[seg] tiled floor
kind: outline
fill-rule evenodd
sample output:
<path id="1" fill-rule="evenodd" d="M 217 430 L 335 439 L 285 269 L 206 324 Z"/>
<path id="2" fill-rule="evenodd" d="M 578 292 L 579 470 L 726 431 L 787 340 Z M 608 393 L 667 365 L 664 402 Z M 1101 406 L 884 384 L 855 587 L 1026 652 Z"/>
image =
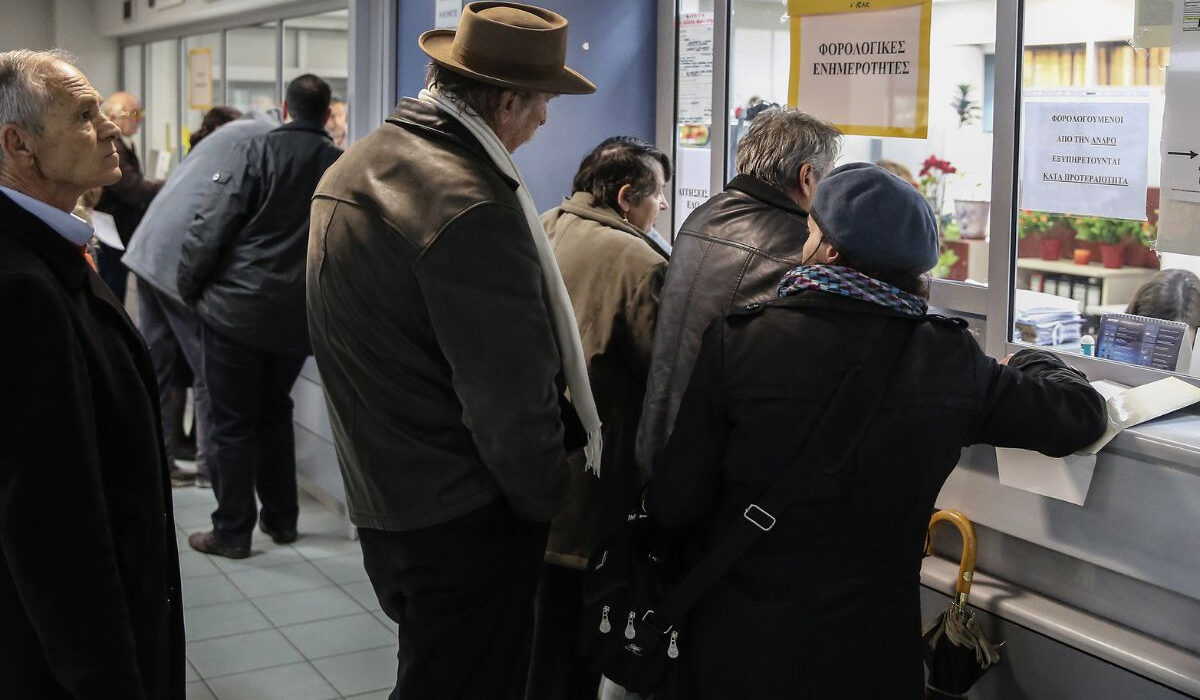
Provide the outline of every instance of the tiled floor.
<path id="1" fill-rule="evenodd" d="M 209 515 L 216 505 L 211 489 L 183 488 L 174 491 L 187 635 L 187 700 L 384 700 L 394 683 L 396 666 L 395 626 L 380 610 L 362 564 L 359 544 L 349 539 L 345 519 L 316 501 L 301 497 L 300 539 L 292 545 L 277 546 L 259 531 L 255 533 L 250 559 L 232 560 L 195 553 L 186 544 L 186 534 L 210 529 Z"/>

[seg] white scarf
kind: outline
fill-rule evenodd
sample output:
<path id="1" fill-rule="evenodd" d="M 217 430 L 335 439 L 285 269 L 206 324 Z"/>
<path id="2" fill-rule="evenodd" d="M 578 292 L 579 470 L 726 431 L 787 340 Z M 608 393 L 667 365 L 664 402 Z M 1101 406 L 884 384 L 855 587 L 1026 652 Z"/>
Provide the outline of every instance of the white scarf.
<path id="1" fill-rule="evenodd" d="M 516 193 L 521 205 L 538 254 L 545 287 L 548 293 L 552 324 L 566 377 L 570 399 L 587 434 L 587 444 L 585 448 L 586 468 L 599 477 L 602 447 L 601 423 L 591 389 L 575 315 L 556 259 L 528 189 L 509 152 L 491 128 L 479 117 L 469 112 L 445 96 L 428 90 L 421 90 L 419 100 L 434 105 L 457 120 L 479 141 L 500 171 L 519 183 Z"/>

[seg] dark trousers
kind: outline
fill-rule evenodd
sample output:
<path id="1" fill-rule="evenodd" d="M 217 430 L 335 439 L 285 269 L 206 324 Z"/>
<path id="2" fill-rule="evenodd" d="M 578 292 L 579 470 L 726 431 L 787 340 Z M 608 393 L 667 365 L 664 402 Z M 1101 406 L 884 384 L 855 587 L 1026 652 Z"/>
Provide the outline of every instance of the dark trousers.
<path id="1" fill-rule="evenodd" d="M 100 243 L 97 264 L 99 275 L 116 297 L 122 306 L 124 306 L 129 272 L 128 268 L 121 261 L 124 251 Z"/>
<path id="2" fill-rule="evenodd" d="M 210 439 L 211 406 L 203 369 L 203 347 L 200 331 L 200 322 L 193 311 L 143 280 L 137 286 L 140 330 L 146 341 L 155 370 L 162 411 L 162 422 L 169 463 L 174 464 L 174 436 L 182 419 L 177 401 L 171 400 L 180 368 L 178 360 L 181 355 L 191 371 L 193 379 L 197 456 L 196 461 L 198 474 L 209 476 L 208 458 L 212 451 Z"/>
<path id="3" fill-rule="evenodd" d="M 582 608 L 582 571 L 544 563 L 537 594 L 535 622 L 529 678 L 525 696 L 527 700 L 595 700 L 600 682 L 600 674 L 591 672 L 586 658 L 580 653 L 579 643 Z"/>
<path id="4" fill-rule="evenodd" d="M 211 444 L 215 452 L 216 468 L 209 473 L 219 506 L 212 516 L 214 529 L 220 538 L 234 544 L 249 544 L 257 518 L 255 492 L 262 504 L 261 519 L 268 527 L 276 530 L 295 529 L 298 515 L 298 504 L 291 391 L 306 356 L 277 354 L 244 345 L 215 331 L 201 321 L 204 373 L 211 405 Z"/>
<path id="5" fill-rule="evenodd" d="M 529 643 L 534 618 L 534 600 L 549 527 L 517 520 L 504 502 L 498 501 L 452 521 L 405 533 L 359 528 L 365 566 L 383 610 L 398 626 L 399 643 L 397 684 L 389 700 L 522 700 L 528 671 Z"/>

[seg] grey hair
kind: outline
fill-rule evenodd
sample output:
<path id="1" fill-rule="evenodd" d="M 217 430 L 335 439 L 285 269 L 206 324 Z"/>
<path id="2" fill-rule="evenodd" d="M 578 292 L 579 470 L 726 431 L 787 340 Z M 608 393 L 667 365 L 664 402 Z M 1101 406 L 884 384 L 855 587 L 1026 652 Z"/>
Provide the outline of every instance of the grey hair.
<path id="1" fill-rule="evenodd" d="M 750 175 L 786 194 L 795 189 L 797 173 L 804 164 L 810 164 L 815 178 L 819 180 L 831 170 L 840 150 L 841 131 L 831 124 L 788 106 L 760 111 L 752 121 L 748 132 L 737 145 L 736 166 L 738 174 Z"/>
<path id="2" fill-rule="evenodd" d="M 48 64 L 60 62 L 74 65 L 75 57 L 60 49 L 37 51 L 22 49 L 0 53 L 0 125 L 13 124 L 40 136 L 44 133 L 46 113 L 50 106 L 53 96 L 49 86 L 48 73 L 45 69 Z M 0 165 L 5 157 L 0 149 Z"/>
<path id="3" fill-rule="evenodd" d="M 495 127 L 499 119 L 500 107 L 506 92 L 516 93 L 518 107 L 525 108 L 534 101 L 535 92 L 514 88 L 507 88 L 483 82 L 461 74 L 430 61 L 426 74 L 426 88 L 440 92 L 464 108 L 467 113 L 482 119 L 490 126 Z"/>

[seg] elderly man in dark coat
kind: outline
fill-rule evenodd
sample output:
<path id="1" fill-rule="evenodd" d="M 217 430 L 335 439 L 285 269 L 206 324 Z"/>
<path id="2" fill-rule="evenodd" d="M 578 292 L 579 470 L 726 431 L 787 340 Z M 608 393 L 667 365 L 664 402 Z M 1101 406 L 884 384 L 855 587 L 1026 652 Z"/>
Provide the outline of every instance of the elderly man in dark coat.
<path id="1" fill-rule="evenodd" d="M 145 116 L 138 97 L 126 92 L 117 92 L 105 99 L 101 106 L 102 111 L 120 128 L 121 136 L 115 141 L 121 168 L 121 178 L 114 184 L 104 187 L 95 210 L 112 215 L 122 245 L 128 246 L 142 217 L 151 202 L 163 185 L 163 181 L 146 178 L 133 140 Z M 121 251 L 101 243 L 98 263 L 102 277 L 120 301 L 124 303 L 129 271 L 121 259 Z"/>
<path id="2" fill-rule="evenodd" d="M 715 318 L 734 308 L 773 297 L 779 276 L 798 263 L 807 237 L 807 211 L 820 180 L 832 167 L 838 153 L 840 132 L 834 126 L 791 108 L 771 108 L 758 113 L 738 147 L 736 163 L 738 175 L 729 182 L 725 191 L 709 199 L 686 218 L 673 245 L 672 261 L 664 286 L 644 404 L 637 440 L 637 459 L 643 469 L 650 470 L 669 439 L 705 327 Z"/>
<path id="3" fill-rule="evenodd" d="M 0 311 L 0 545 L 0 698 L 48 700 L 119 698 L 126 700 L 181 700 L 184 696 L 184 643 L 176 542 L 154 374 L 145 346 L 119 303 L 93 270 L 83 248 L 92 228 L 70 213 L 85 190 L 117 181 L 120 175 L 114 142 L 119 128 L 99 111 L 99 97 L 86 78 L 59 53 L 15 51 L 0 54 Z"/>
<path id="4" fill-rule="evenodd" d="M 398 624 L 400 664 L 395 698 L 522 698 L 528 656 L 522 642 L 532 626 L 533 601 L 550 522 L 562 506 L 567 476 L 558 377 L 564 376 L 581 421 L 593 438 L 586 449 L 593 467 L 599 462 L 599 425 L 570 301 L 536 210 L 510 155 L 546 121 L 547 100 L 555 94 L 593 92 L 594 85 L 564 66 L 567 20 L 551 11 L 515 3 L 475 2 L 464 8 L 458 31 L 435 30 L 422 35 L 421 46 L 434 61 L 419 99 L 404 98 L 384 125 L 351 147 L 320 183 L 313 202 L 307 291 L 314 352 L 324 385 L 352 521 L 359 527 L 366 568 L 384 611 Z"/>

